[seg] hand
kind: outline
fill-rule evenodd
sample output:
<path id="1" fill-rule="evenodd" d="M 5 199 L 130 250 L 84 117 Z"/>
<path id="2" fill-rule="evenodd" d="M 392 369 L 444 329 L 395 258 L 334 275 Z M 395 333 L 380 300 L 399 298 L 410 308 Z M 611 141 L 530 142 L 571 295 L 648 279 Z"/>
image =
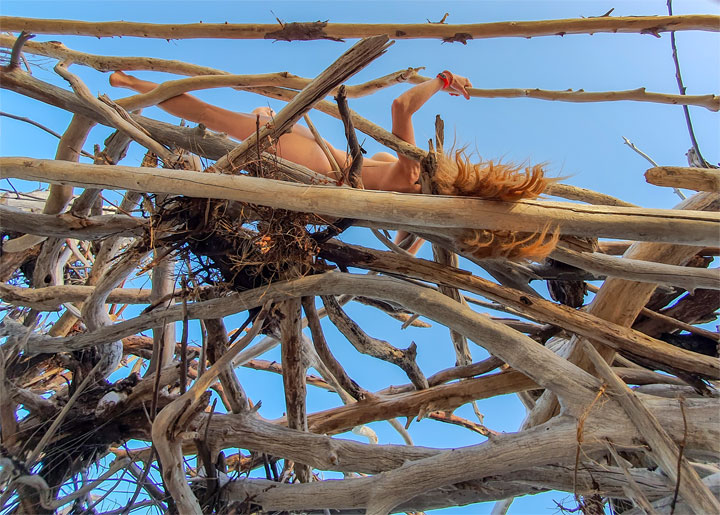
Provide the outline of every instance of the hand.
<path id="1" fill-rule="evenodd" d="M 450 95 L 454 96 L 458 96 L 462 95 L 467 99 L 471 98 L 467 90 L 468 88 L 472 87 L 470 80 L 463 76 L 457 75 L 453 73 L 448 73 L 450 79 L 450 83 L 446 89 L 447 89 Z"/>

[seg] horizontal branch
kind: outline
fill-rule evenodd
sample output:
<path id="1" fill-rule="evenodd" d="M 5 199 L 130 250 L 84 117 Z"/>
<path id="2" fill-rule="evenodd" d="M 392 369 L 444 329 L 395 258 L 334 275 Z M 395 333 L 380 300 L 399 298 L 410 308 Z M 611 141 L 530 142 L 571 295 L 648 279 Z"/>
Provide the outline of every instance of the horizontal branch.
<path id="1" fill-rule="evenodd" d="M 289 281 L 275 283 L 231 296 L 194 303 L 187 306 L 187 319 L 218 318 L 256 307 L 261 303 L 311 295 L 331 295 L 350 294 L 368 296 L 398 303 L 416 313 L 444 324 L 462 334 L 526 375 L 543 387 L 554 391 L 566 401 L 569 409 L 576 408 L 591 397 L 590 389 L 596 386 L 595 380 L 588 374 L 579 370 L 530 338 L 453 301 L 436 291 L 386 278 L 335 273 L 327 273 Z M 28 339 L 28 349 L 33 353 L 67 352 L 118 340 L 144 330 L 183 319 L 183 306 L 172 306 L 165 308 L 159 308 L 129 320 L 82 334 L 64 338 L 50 338 L 34 334 Z"/>
<path id="2" fill-rule="evenodd" d="M 404 276 L 425 281 L 444 284 L 466 291 L 482 295 L 505 306 L 511 307 L 521 313 L 531 315 L 534 319 L 560 327 L 615 349 L 646 357 L 656 362 L 695 374 L 699 373 L 714 378 L 720 378 L 720 360 L 681 349 L 641 333 L 597 317 L 586 312 L 559 305 L 538 297 L 531 297 L 522 292 L 501 286 L 463 271 L 420 259 L 410 260 L 391 252 L 385 252 L 338 243 L 326 243 L 320 253 L 321 257 L 345 265 L 392 274 L 400 273 Z"/>
<path id="3" fill-rule="evenodd" d="M 412 447 L 397 445 L 369 445 L 339 438 L 292 430 L 279 423 L 272 423 L 244 414 L 214 414 L 208 422 L 208 437 L 216 444 L 218 449 L 236 447 L 283 457 L 308 464 L 321 470 L 375 474 L 400 467 L 404 463 L 438 455 L 450 449 L 436 449 L 419 446 Z M 714 399 L 693 399 L 687 401 L 686 407 L 689 420 L 697 420 L 699 425 L 688 434 L 691 448 L 717 453 L 720 449 L 716 441 L 703 437 L 704 431 L 714 427 L 719 414 Z M 602 431 L 613 431 L 613 424 L 617 423 L 617 433 L 612 438 L 617 445 L 637 448 L 637 439 L 632 423 L 622 416 L 605 419 L 598 413 L 590 416 L 585 428 L 596 428 Z M 667 415 L 668 431 L 681 438 L 683 425 L 676 399 L 653 399 L 647 401 L 653 410 Z M 566 422 L 556 420 L 546 425 L 554 427 L 567 425 L 572 434 L 571 454 L 574 460 L 577 430 L 577 420 L 570 418 Z M 502 435 L 482 444 L 466 448 L 490 447 L 506 438 L 525 438 L 520 432 L 512 435 Z M 202 414 L 198 423 L 204 428 L 208 416 Z M 604 449 L 604 442 L 597 442 L 597 448 Z M 557 445 L 560 449 L 562 437 L 558 435 Z M 482 475 L 482 470 L 475 468 Z M 430 390 L 421 393 L 426 395 Z"/>
<path id="4" fill-rule="evenodd" d="M 515 37 L 562 36 L 571 34 L 626 33 L 657 34 L 670 31 L 698 30 L 716 32 L 720 31 L 720 17 L 712 15 L 681 15 L 675 16 L 602 17 L 531 21 L 516 21 L 470 24 L 373 24 L 316 22 L 280 24 L 236 24 L 224 23 L 156 24 L 129 22 L 92 22 L 25 18 L 5 16 L 0 17 L 0 24 L 4 31 L 24 31 L 34 34 L 61 34 L 100 37 L 126 36 L 167 39 L 192 39 L 196 38 L 239 39 L 304 40 L 358 38 L 384 34 L 394 39 L 407 39 L 426 38 L 465 43 L 469 40 L 502 37 Z"/>
<path id="5" fill-rule="evenodd" d="M 137 70 L 149 70 L 186 75 L 199 76 L 166 82 L 151 92 L 122 99 L 117 102 L 130 110 L 143 105 L 152 105 L 182 93 L 201 89 L 221 87 L 234 87 L 252 92 L 254 87 L 273 86 L 300 90 L 310 83 L 310 79 L 283 72 L 254 75 L 232 75 L 225 71 L 178 61 L 154 58 L 123 56 L 107 56 L 84 53 L 69 49 L 58 42 L 30 42 L 25 43 L 24 51 L 61 60 L 70 59 L 77 64 L 82 64 L 104 72 L 118 70 L 128 71 Z M 624 91 L 592 92 L 581 90 L 548 91 L 535 88 L 491 89 L 469 88 L 470 96 L 480 98 L 529 98 L 554 101 L 578 102 L 638 101 L 678 105 L 697 105 L 717 112 L 720 108 L 720 97 L 712 94 L 702 95 L 681 95 L 647 92 L 642 88 Z M 367 95 L 385 87 L 402 82 L 419 83 L 430 79 L 417 75 L 417 68 L 408 68 L 362 84 L 347 86 L 346 93 L 349 99 Z M 12 47 L 15 39 L 5 35 L 0 35 L 0 47 Z"/>
<path id="6" fill-rule="evenodd" d="M 347 497 L 336 506 L 327 498 L 311 500 L 307 497 L 293 505 L 285 505 L 282 509 L 308 509 L 316 507 L 333 508 L 367 507 L 374 492 L 381 492 L 397 504 L 422 492 L 461 481 L 486 478 L 532 467 L 574 463 L 577 446 L 577 419 L 570 417 L 558 417 L 552 421 L 524 432 L 498 436 L 483 444 L 433 454 L 422 459 L 409 461 L 403 466 L 372 477 L 329 482 L 327 488 L 336 493 L 351 489 L 353 506 L 343 505 Z M 347 441 L 295 432 L 292 438 L 287 429 L 283 433 L 265 436 L 260 443 L 257 430 L 249 430 L 246 420 L 234 415 L 215 415 L 210 422 L 208 433 L 217 437 L 224 447 L 236 446 L 308 463 L 320 468 L 329 462 L 334 469 L 347 455 L 347 448 L 337 449 Z M 619 449 L 637 448 L 638 440 L 642 441 L 631 422 L 619 413 L 616 405 L 609 403 L 604 406 L 594 408 L 585 421 L 582 448 L 582 452 L 591 455 L 598 451 L 604 451 L 606 438 L 610 438 Z M 708 399 L 686 401 L 688 418 L 700 424 L 688 432 L 687 449 L 702 447 L 717 450 L 718 445 L 703 436 L 703 426 L 709 430 L 716 424 L 718 415 L 715 402 Z M 662 413 L 668 431 L 679 439 L 683 433 L 683 419 L 675 400 L 649 398 L 647 402 L 655 412 Z M 298 485 L 298 495 L 303 490 L 312 491 L 305 485 Z M 442 470 L 442 475 L 428 474 L 428 470 Z M 369 451 L 390 446 L 367 446 Z M 424 448 L 413 449 L 417 452 L 429 452 Z"/>
<path id="7" fill-rule="evenodd" d="M 117 189 L 249 202 L 270 207 L 330 216 L 411 225 L 419 227 L 468 228 L 538 232 L 549 225 L 557 232 L 588 237 L 602 237 L 699 245 L 717 245 L 720 226 L 720 214 L 696 211 L 647 209 L 610 206 L 599 206 L 537 201 L 506 202 L 460 197 L 429 196 L 292 184 L 260 178 L 203 173 L 188 171 L 135 168 L 122 166 L 92 165 L 26 158 L 0 158 L 2 176 L 85 187 Z"/>
<path id="8" fill-rule="evenodd" d="M 0 298 L 4 302 L 12 305 L 29 307 L 39 310 L 54 310 L 61 304 L 69 302 L 76 303 L 84 303 L 94 291 L 95 287 L 91 286 L 69 285 L 52 286 L 43 288 L 24 288 L 0 282 Z M 119 288 L 111 291 L 107 299 L 107 303 L 126 304 L 149 304 L 151 300 L 151 291 L 146 289 Z"/>
<path id="9" fill-rule="evenodd" d="M 706 269 L 680 266 L 626 258 L 611 257 L 601 253 L 591 253 L 579 252 L 560 246 L 553 251 L 552 258 L 598 275 L 617 277 L 634 281 L 668 285 L 680 287 L 692 293 L 697 288 L 720 290 L 720 274 L 717 269 Z"/>
<path id="10" fill-rule="evenodd" d="M 612 498 L 627 498 L 624 488 L 628 481 L 619 467 L 594 465 L 585 462 L 576 470 L 571 466 L 551 465 L 531 468 L 477 481 L 468 481 L 427 491 L 396 507 L 397 512 L 414 512 L 498 500 L 511 496 L 532 495 L 543 489 L 561 490 L 579 495 L 593 495 L 599 491 Z M 299 504 L 293 486 L 266 480 L 249 478 L 232 481 L 223 492 L 230 501 L 244 501 L 249 498 L 269 511 L 282 510 L 289 505 Z M 654 499 L 671 493 L 671 489 L 663 477 L 646 469 L 631 469 L 631 475 L 649 498 Z M 328 492 L 325 483 L 317 482 L 306 489 L 314 491 L 309 495 L 322 498 Z M 347 513 L 363 513 L 352 509 L 340 511 L 339 515 Z M 354 491 L 348 488 L 347 493 L 349 504 Z M 308 492 L 298 493 L 303 498 Z"/>
<path id="11" fill-rule="evenodd" d="M 619 101 L 632 101 L 679 105 L 693 105 L 705 108 L 712 111 L 720 111 L 720 96 L 712 94 L 700 95 L 685 95 L 648 92 L 644 87 L 630 90 L 614 91 L 587 91 L 583 89 L 575 90 L 570 89 L 557 91 L 534 88 L 507 88 L 489 89 L 469 88 L 468 91 L 471 97 L 486 98 L 526 98 L 581 103 Z M 420 83 L 430 78 L 417 75 L 409 80 L 414 83 Z"/>
<path id="12" fill-rule="evenodd" d="M 96 240 L 112 236 L 139 236 L 148 228 L 148 221 L 132 217 L 120 215 L 106 215 L 83 217 L 78 217 L 68 213 L 56 215 L 29 212 L 0 204 L 0 226 L 4 230 L 49 237 L 70 238 L 86 240 Z M 5 175 L 1 171 L 0 175 Z"/>
<path id="13" fill-rule="evenodd" d="M 654 185 L 688 189 L 697 191 L 720 192 L 720 169 L 687 167 L 678 167 L 664 166 L 651 168 L 646 171 L 645 176 L 647 182 Z"/>
<path id="14" fill-rule="evenodd" d="M 329 434 L 346 431 L 354 427 L 376 421 L 399 417 L 423 417 L 427 411 L 452 411 L 465 404 L 477 400 L 535 389 L 539 386 L 522 373 L 515 371 L 507 371 L 498 374 L 494 374 L 410 392 L 376 398 L 314 413 L 308 416 L 308 425 L 311 431 L 321 434 Z"/>

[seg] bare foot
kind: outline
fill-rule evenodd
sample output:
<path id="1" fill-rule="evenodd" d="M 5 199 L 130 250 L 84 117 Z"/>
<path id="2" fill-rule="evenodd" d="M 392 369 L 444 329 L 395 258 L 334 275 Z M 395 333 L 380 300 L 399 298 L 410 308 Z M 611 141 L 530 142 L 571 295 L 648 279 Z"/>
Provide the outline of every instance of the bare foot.
<path id="1" fill-rule="evenodd" d="M 116 71 L 110 75 L 109 80 L 110 85 L 114 87 L 127 87 L 132 77 L 127 75 L 122 71 Z"/>

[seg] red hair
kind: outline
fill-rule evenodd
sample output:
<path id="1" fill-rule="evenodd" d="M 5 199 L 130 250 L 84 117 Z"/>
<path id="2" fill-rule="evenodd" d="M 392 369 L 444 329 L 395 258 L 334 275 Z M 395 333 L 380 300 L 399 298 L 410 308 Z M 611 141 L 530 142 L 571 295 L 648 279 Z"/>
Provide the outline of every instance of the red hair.
<path id="1" fill-rule="evenodd" d="M 444 195 L 467 196 L 508 201 L 537 198 L 544 191 L 548 184 L 559 180 L 546 177 L 542 165 L 524 167 L 511 164 L 497 163 L 492 161 L 473 163 L 462 149 L 454 152 L 454 158 L 443 154 L 438 155 L 438 165 L 433 181 L 437 193 Z M 526 233 L 507 230 L 469 230 L 458 242 L 460 249 L 478 258 L 497 258 L 502 257 L 513 260 L 541 260 L 548 256 L 555 247 L 559 238 L 559 234 L 550 234 L 550 227 L 546 226 L 540 233 Z"/>

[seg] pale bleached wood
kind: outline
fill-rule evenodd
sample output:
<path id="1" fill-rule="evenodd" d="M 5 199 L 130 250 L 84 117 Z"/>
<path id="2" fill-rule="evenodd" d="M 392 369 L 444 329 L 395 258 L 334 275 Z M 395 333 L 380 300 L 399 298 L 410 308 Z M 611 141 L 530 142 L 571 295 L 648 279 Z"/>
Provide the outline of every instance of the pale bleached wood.
<path id="1" fill-rule="evenodd" d="M 651 184 L 662 186 L 667 186 L 677 188 L 683 188 L 698 191 L 716 192 L 720 191 L 720 170 L 709 168 L 681 167 L 662 166 L 648 169 L 645 174 L 646 181 Z"/>
<path id="2" fill-rule="evenodd" d="M 257 75 L 232 75 L 221 70 L 178 61 L 141 57 L 120 57 L 96 55 L 71 50 L 58 42 L 38 42 L 30 41 L 25 43 L 24 50 L 29 53 L 51 57 L 62 60 L 67 59 L 102 71 L 121 70 L 150 70 L 189 75 L 221 75 L 206 80 L 170 81 L 163 83 L 163 87 L 147 94 L 134 96 L 133 102 L 151 105 L 181 93 L 209 87 L 237 87 L 249 90 L 258 86 L 277 86 L 302 90 L 311 80 L 295 76 L 286 72 Z M 681 105 L 696 105 L 715 111 L 720 107 L 720 98 L 715 95 L 678 95 L 648 92 L 641 88 L 624 91 L 591 92 L 582 90 L 570 91 L 551 91 L 534 88 L 487 89 L 469 88 L 470 96 L 481 98 L 529 98 L 556 101 L 578 102 L 639 101 Z M 407 81 L 418 83 L 429 79 L 416 74 L 420 68 L 409 68 L 358 85 L 348 86 L 348 98 L 361 97 L 393 84 Z M 0 34 L 0 47 L 11 47 L 15 39 Z M 118 101 L 122 105 L 131 98 Z"/>
<path id="3" fill-rule="evenodd" d="M 691 513 L 691 508 L 688 503 L 684 502 L 679 498 L 675 504 L 675 495 L 669 495 L 664 498 L 652 502 L 651 506 L 661 515 L 669 515 L 685 513 Z M 720 474 L 715 473 L 706 477 L 702 480 L 713 492 L 720 492 Z M 636 508 L 623 513 L 623 515 L 645 515 L 646 512 L 640 508 Z"/>
<path id="4" fill-rule="evenodd" d="M 58 144 L 55 159 L 72 162 L 77 162 L 82 148 L 90 131 L 95 124 L 92 120 L 80 115 L 74 115 Z M 59 214 L 66 208 L 73 196 L 73 187 L 65 185 L 52 184 L 42 214 Z M 11 253 L 24 251 L 46 239 L 32 234 L 27 234 L 3 243 L 3 251 Z M 0 177 L 2 172 L 0 169 Z"/>
<path id="5" fill-rule="evenodd" d="M 215 380 L 221 372 L 225 371 L 239 351 L 249 344 L 260 331 L 270 305 L 266 303 L 258 315 L 250 330 L 218 359 L 213 366 L 197 379 L 189 390 L 175 399 L 161 410 L 152 422 L 152 439 L 163 467 L 163 480 L 174 500 L 180 513 L 199 515 L 203 513 L 198 501 L 185 478 L 185 468 L 181 448 L 181 440 L 176 433 L 185 428 L 182 418 L 192 416 L 194 407 L 198 405 L 206 391 Z"/>
<path id="6" fill-rule="evenodd" d="M 208 432 L 219 449 L 235 447 L 263 452 L 306 463 L 321 470 L 350 471 L 372 474 L 400 468 L 404 463 L 440 455 L 450 449 L 432 449 L 420 446 L 412 447 L 389 445 L 369 445 L 343 439 L 292 430 L 284 426 L 281 421 L 273 423 L 247 415 L 214 414 L 208 423 L 206 415 L 201 414 L 196 423 L 203 427 L 208 424 Z M 583 449 L 591 453 L 595 451 L 605 452 L 604 438 L 610 438 L 618 449 L 637 451 L 638 436 L 634 426 L 616 405 L 591 411 L 584 427 Z M 720 453 L 720 412 L 715 399 L 702 398 L 686 400 L 686 415 L 695 422 L 688 433 L 687 449 L 690 456 L 705 456 L 711 459 Z M 540 458 L 537 464 L 552 463 L 574 464 L 577 439 L 577 419 L 564 416 L 544 425 L 550 428 L 560 428 L 557 436 L 541 437 L 541 445 L 548 440 L 558 445 L 558 461 L 554 461 L 551 447 L 546 458 Z M 666 430 L 679 441 L 682 437 L 684 425 L 677 400 L 642 396 L 643 401 L 666 422 Z M 487 463 L 487 468 L 472 467 L 477 476 L 493 475 L 492 467 L 503 467 L 502 449 L 494 449 L 496 442 L 502 443 L 502 448 L 508 440 L 533 442 L 533 437 L 520 433 L 499 436 L 498 440 L 464 448 L 488 453 L 490 459 L 498 459 L 499 463 Z M 510 453 L 505 473 L 513 469 L 520 470 L 533 465 L 521 461 L 523 451 Z M 541 435 L 548 430 L 531 430 L 534 434 Z"/>
<path id="7" fill-rule="evenodd" d="M 167 163 L 171 162 L 171 152 L 153 139 L 145 132 L 128 120 L 129 116 L 127 113 L 120 113 L 107 104 L 102 102 L 90 92 L 89 88 L 74 74 L 67 69 L 68 63 L 59 63 L 54 68 L 57 73 L 66 80 L 67 80 L 77 95 L 93 110 L 97 112 L 108 121 L 111 125 L 150 150 Z"/>
<path id="8" fill-rule="evenodd" d="M 605 281 L 593 300 L 588 310 L 590 314 L 618 325 L 627 327 L 631 326 L 638 314 L 647 303 L 655 288 L 655 284 L 612 278 Z M 636 242 L 624 254 L 625 258 L 651 261 L 668 264 L 683 265 L 699 251 L 698 247 L 682 245 L 672 245 L 656 243 L 646 243 Z M 701 192 L 683 201 L 674 208 L 680 213 L 687 209 L 698 210 L 698 209 L 717 210 L 720 203 L 720 194 Z M 546 401 L 540 402 L 531 415 L 536 422 L 549 419 L 558 410 L 558 405 L 550 399 L 553 395 L 547 391 L 543 395 Z M 568 359 L 587 370 L 592 370 L 592 366 L 584 356 L 582 338 L 576 337 L 572 341 Z M 595 342 L 607 362 L 612 362 L 617 350 Z"/>
<path id="9" fill-rule="evenodd" d="M 573 492 L 573 480 L 576 480 L 576 494 L 581 495 L 591 495 L 600 490 L 610 497 L 617 498 L 625 498 L 626 494 L 623 488 L 626 480 L 619 467 L 603 466 L 594 466 L 590 463 L 583 463 L 581 468 L 575 475 L 570 466 L 552 466 L 536 467 L 490 478 L 480 481 L 468 481 L 424 492 L 396 507 L 397 512 L 414 512 L 497 500 L 499 495 L 511 493 L 516 496 L 538 493 L 538 489 L 549 489 Z M 263 479 L 252 479 L 248 478 L 231 482 L 227 487 L 225 493 L 227 500 L 241 501 L 251 497 L 266 510 L 282 510 L 284 506 L 296 503 L 292 499 L 296 495 L 291 485 L 284 485 Z M 664 479 L 649 471 L 632 469 L 630 475 L 641 487 L 643 492 L 653 499 L 662 492 L 667 493 L 668 489 Z M 316 483 L 314 496 L 323 497 L 325 489 L 322 483 Z M 365 513 L 362 509 L 348 509 L 338 513 L 341 515 Z M 277 489 L 271 495 L 267 493 Z M 471 506 L 465 510 L 473 510 Z"/>
<path id="10" fill-rule="evenodd" d="M 633 242 L 615 241 L 603 241 L 598 244 L 600 253 L 601 252 L 612 255 L 622 255 L 630 246 Z M 720 254 L 720 247 L 705 247 L 698 251 L 698 256 L 712 256 Z"/>
<path id="11" fill-rule="evenodd" d="M 637 281 L 679 287 L 692 293 L 696 288 L 712 289 L 716 290 L 720 289 L 720 274 L 717 269 L 706 269 L 680 266 L 626 258 L 619 258 L 611 257 L 601 253 L 592 253 L 578 252 L 561 245 L 552 252 L 551 257 L 557 260 L 601 276 L 608 276 Z"/>
<path id="12" fill-rule="evenodd" d="M 454 450 L 411 462 L 382 474 L 337 485 L 338 492 L 351 487 L 357 506 L 366 506 L 373 491 L 382 491 L 389 501 L 398 504 L 424 490 L 439 487 L 437 475 L 427 475 L 427 470 L 443 469 L 442 482 L 447 484 L 474 479 L 545 464 L 574 463 L 577 438 L 577 420 L 567 417 L 561 417 L 547 424 L 522 433 L 503 435 L 483 444 Z M 246 448 L 264 448 L 276 455 L 287 455 L 292 459 L 302 460 L 321 468 L 320 459 L 324 464 L 343 463 L 338 450 L 343 441 L 328 442 L 319 435 L 306 435 L 305 444 L 294 438 L 284 439 L 277 434 L 249 430 L 241 420 L 227 416 L 217 416 L 210 422 L 210 433 L 222 435 L 225 446 L 236 446 Z M 617 405 L 610 404 L 592 411 L 585 422 L 582 449 L 587 455 L 604 451 L 604 439 L 611 438 L 620 450 L 636 448 L 638 435 L 632 423 L 623 416 L 617 417 Z M 718 449 L 718 443 L 712 440 L 717 433 L 718 413 L 715 401 L 707 399 L 686 401 L 688 418 L 699 422 L 688 435 L 688 450 L 698 445 Z M 683 421 L 676 401 L 649 398 L 647 402 L 654 412 L 662 413 L 668 432 L 674 435 L 682 434 Z M 710 430 L 709 438 L 703 435 L 705 429 Z M 314 445 L 309 442 L 313 438 L 318 440 Z M 526 445 L 534 450 L 528 454 Z M 301 509 L 297 505 L 286 509 Z M 477 467 L 476 463 L 483 463 L 483 467 Z"/>
<path id="13" fill-rule="evenodd" d="M 32 213 L 0 204 L 0 225 L 4 230 L 20 232 L 45 237 L 70 238 L 85 240 L 96 240 L 105 238 L 109 236 L 136 236 L 141 234 L 147 229 L 147 220 L 120 215 L 108 215 L 92 216 L 80 218 L 68 213 L 55 215 L 39 213 Z M 11 252 L 4 247 L 4 251 Z"/>
<path id="14" fill-rule="evenodd" d="M 317 186 L 305 186 L 258 178 L 183 171 L 149 170 L 130 167 L 74 164 L 57 161 L 7 157 L 0 160 L 3 177 L 12 177 L 66 184 L 122 189 L 242 201 L 278 208 L 334 216 L 427 227 L 478 228 L 535 232 L 550 224 L 563 234 L 657 241 L 701 245 L 712 245 L 717 243 L 720 214 L 707 212 L 582 205 L 528 200 L 511 203 L 462 197 L 429 196 Z"/>
<path id="15" fill-rule="evenodd" d="M 500 286 L 489 281 L 443 267 L 425 260 L 414 260 L 408 263 L 406 259 L 391 253 L 358 248 L 344 245 L 340 254 L 354 266 L 392 273 L 402 272 L 408 276 L 427 281 L 438 282 L 480 294 L 532 316 L 544 322 L 562 326 L 569 330 L 614 348 L 624 350 L 691 373 L 698 373 L 714 378 L 720 377 L 720 364 L 717 359 L 684 350 L 630 329 L 604 321 L 585 312 L 579 311 L 538 298 L 532 298 L 521 292 Z M 284 283 L 275 283 L 271 286 L 225 298 L 189 304 L 189 318 L 205 318 L 225 316 L 260 305 L 262 295 L 272 295 L 271 298 L 282 299 L 284 295 L 333 294 L 354 293 L 392 300 L 381 286 L 375 291 L 363 288 L 359 291 L 350 288 L 344 291 L 336 282 L 326 281 L 321 288 L 315 284 L 323 282 L 321 276 Z M 177 306 L 161 311 L 145 314 L 102 330 L 69 338 L 49 339 L 34 335 L 30 337 L 28 348 L 30 352 L 62 352 L 81 349 L 99 342 L 108 342 L 154 327 L 160 320 L 175 321 L 182 319 L 182 310 Z M 413 299 L 408 301 L 405 297 L 398 297 L 394 299 L 416 312 Z M 52 298 L 62 292 L 48 288 L 39 298 Z M 352 276 L 343 280 L 333 276 L 333 281 L 363 281 Z M 324 251 L 321 255 L 337 260 Z M 422 292 L 434 292 L 423 288 Z"/>
<path id="16" fill-rule="evenodd" d="M 587 189 L 559 183 L 551 182 L 547 186 L 543 193 L 545 195 L 552 196 L 599 205 L 609 205 L 631 207 L 636 207 L 636 205 L 629 203 L 608 195 Z"/>
<path id="17" fill-rule="evenodd" d="M 0 299 L 9 304 L 30 307 L 39 310 L 56 310 L 60 304 L 68 302 L 74 303 L 83 302 L 94 292 L 94 286 L 65 285 L 43 288 L 25 288 L 0 282 Z M 137 289 L 123 288 L 111 290 L 106 302 L 124 304 L 146 304 L 150 302 L 150 289 Z"/>
<path id="18" fill-rule="evenodd" d="M 171 305 L 173 301 L 172 297 L 176 287 L 175 266 L 176 262 L 172 256 L 168 256 L 166 247 L 160 246 L 153 251 L 153 259 L 156 264 L 152 271 L 151 302 L 155 307 L 166 307 Z M 174 323 L 169 323 L 153 329 L 153 343 L 152 354 L 146 374 L 154 371 L 163 369 L 171 363 L 175 352 L 176 334 Z"/>
<path id="19" fill-rule="evenodd" d="M 358 276 L 350 274 L 322 274 L 274 284 L 229 297 L 188 304 L 188 318 L 217 318 L 254 307 L 263 302 L 312 295 L 335 295 L 350 293 L 396 302 L 421 315 L 449 326 L 500 358 L 544 387 L 557 391 L 567 402 L 568 409 L 578 408 L 587 398 L 596 381 L 547 349 L 528 337 L 473 311 L 468 307 L 454 302 L 438 292 L 391 279 L 369 276 Z M 27 349 L 32 352 L 63 352 L 125 337 L 159 324 L 182 319 L 182 306 L 174 306 L 166 309 L 160 309 L 102 329 L 69 338 L 48 339 L 42 337 L 30 338 Z M 530 365 L 545 362 L 548 369 L 537 369 Z"/>
<path id="20" fill-rule="evenodd" d="M 116 261 L 98 281 L 90 296 L 82 306 L 82 320 L 90 331 L 98 330 L 101 328 L 111 326 L 113 322 L 108 313 L 106 305 L 106 300 L 110 292 L 119 286 L 139 264 L 146 255 L 147 251 L 131 248 Z M 122 358 L 123 352 L 123 346 L 121 341 L 117 339 L 97 344 L 97 375 L 104 379 L 116 370 Z"/>
<path id="21" fill-rule="evenodd" d="M 595 369 L 607 384 L 609 388 L 609 393 L 614 394 L 614 399 L 621 405 L 637 428 L 638 432 L 648 443 L 650 447 L 649 453 L 670 479 L 674 482 L 679 482 L 679 493 L 692 508 L 698 513 L 720 513 L 720 503 L 701 480 L 697 473 L 689 464 L 686 459 L 655 416 L 650 411 L 613 371 L 596 349 L 587 341 L 585 347 L 585 354 L 594 365 Z M 675 437 L 686 434 L 690 429 L 684 428 L 683 432 Z M 680 398 L 679 403 L 685 402 Z"/>
<path id="22" fill-rule="evenodd" d="M 623 350 L 662 363 L 671 364 L 690 373 L 709 373 L 709 377 L 720 377 L 720 360 L 683 350 L 644 334 L 586 313 L 511 289 L 499 285 L 459 270 L 455 270 L 421 259 L 409 260 L 390 252 L 385 252 L 338 243 L 325 245 L 321 256 L 348 265 L 393 274 L 401 273 L 405 276 L 435 283 L 443 283 L 467 291 L 479 294 L 542 322 L 559 326 L 576 334 L 595 340 L 614 349 Z"/>
<path id="23" fill-rule="evenodd" d="M 132 36 L 136 37 L 170 39 L 206 38 L 231 39 L 299 39 L 298 35 L 282 31 L 286 27 L 292 31 L 303 25 L 307 27 L 302 39 L 359 38 L 384 34 L 397 39 L 428 38 L 448 40 L 461 40 L 506 37 L 564 36 L 569 34 L 622 33 L 638 33 L 655 34 L 668 31 L 699 30 L 720 32 L 720 17 L 713 15 L 694 14 L 674 16 L 600 17 L 531 21 L 516 21 L 470 24 L 371 24 L 315 22 L 279 25 L 269 24 L 196 23 L 192 24 L 155 24 L 118 21 L 112 22 L 92 22 L 25 18 L 5 16 L 0 17 L 0 23 L 5 31 L 24 31 L 34 34 L 61 34 L 100 37 Z"/>

